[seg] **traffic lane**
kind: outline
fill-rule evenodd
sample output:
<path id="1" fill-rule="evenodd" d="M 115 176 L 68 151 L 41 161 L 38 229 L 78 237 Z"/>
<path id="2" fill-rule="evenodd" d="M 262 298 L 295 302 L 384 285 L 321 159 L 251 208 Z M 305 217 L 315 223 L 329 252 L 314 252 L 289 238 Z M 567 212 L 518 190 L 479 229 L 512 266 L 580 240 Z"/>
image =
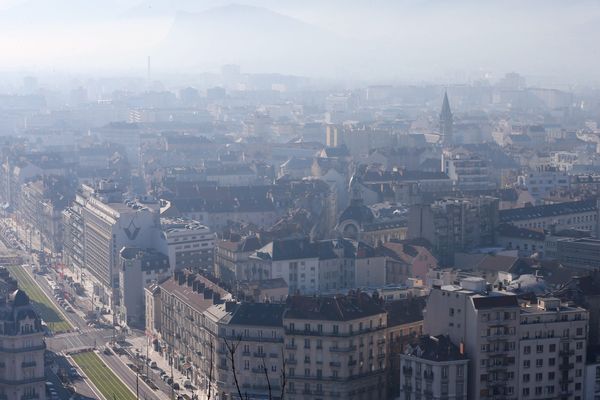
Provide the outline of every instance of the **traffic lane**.
<path id="1" fill-rule="evenodd" d="M 85 380 L 81 378 L 71 380 L 71 383 L 80 399 L 96 399 L 97 397 Z M 58 368 L 68 371 L 73 367 L 65 357 L 59 356 L 53 360 Z M 51 368 L 47 368 L 47 379 L 55 384 L 56 387 L 62 387 L 62 384 L 58 376 Z M 64 387 L 63 390 L 57 390 L 61 399 L 69 399 L 72 393 Z"/>
<path id="2" fill-rule="evenodd" d="M 110 367 L 115 374 L 128 386 L 135 392 L 136 388 L 136 374 L 116 355 L 107 356 L 100 352 L 99 356 L 106 365 Z M 161 400 L 140 378 L 139 381 L 139 397 L 151 400 Z"/>

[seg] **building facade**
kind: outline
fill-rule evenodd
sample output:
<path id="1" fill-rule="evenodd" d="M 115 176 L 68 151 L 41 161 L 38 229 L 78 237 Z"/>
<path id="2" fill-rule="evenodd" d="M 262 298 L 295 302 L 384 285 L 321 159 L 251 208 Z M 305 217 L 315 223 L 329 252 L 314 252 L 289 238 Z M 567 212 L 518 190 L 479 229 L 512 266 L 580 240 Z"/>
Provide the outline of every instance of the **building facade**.
<path id="1" fill-rule="evenodd" d="M 400 355 L 400 400 L 431 399 L 466 400 L 468 377 L 468 365 L 469 361 L 465 354 L 461 353 L 460 347 L 453 344 L 448 337 L 442 335 L 434 337 L 424 335 L 414 345 L 408 345 L 404 353 Z"/>
<path id="2" fill-rule="evenodd" d="M 40 319 L 33 309 L 28 296 L 21 290 L 16 290 L 7 294 L 3 293 L 0 299 L 0 398 L 7 399 L 42 399 L 46 399 L 45 380 L 44 355 L 46 347 L 44 336 L 44 330 Z"/>

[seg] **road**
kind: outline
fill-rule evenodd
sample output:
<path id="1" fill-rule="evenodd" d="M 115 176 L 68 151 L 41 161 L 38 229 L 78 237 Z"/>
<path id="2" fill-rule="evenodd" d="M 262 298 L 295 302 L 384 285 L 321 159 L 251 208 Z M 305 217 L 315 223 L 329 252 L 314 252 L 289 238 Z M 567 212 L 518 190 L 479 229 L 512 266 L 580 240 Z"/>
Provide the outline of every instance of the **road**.
<path id="1" fill-rule="evenodd" d="M 88 307 L 91 311 L 91 302 L 89 297 L 78 297 L 75 305 L 84 308 L 79 310 L 74 306 L 75 313 L 63 312 L 64 317 L 74 326 L 74 332 L 62 333 L 46 338 L 47 347 L 49 351 L 59 354 L 80 349 L 91 348 L 101 348 L 113 338 L 114 330 L 110 327 L 89 327 L 84 317 Z M 125 363 L 130 362 L 136 363 L 123 356 L 112 355 L 108 356 L 100 352 L 100 356 L 104 363 L 135 393 L 137 384 L 141 399 L 156 400 L 170 400 L 171 389 L 155 374 L 149 373 L 153 380 L 162 390 L 154 391 L 141 380 L 137 381 L 136 374 Z M 46 278 L 33 274 L 31 268 L 23 268 L 48 298 L 60 311 L 65 311 L 53 297 L 54 292 Z M 97 397 L 83 379 L 74 382 L 78 394 L 92 398 Z M 22 253 L 28 257 L 26 253 L 19 249 L 6 249 L 4 243 L 0 243 L 0 250 L 11 251 Z M 47 375 L 50 380 L 58 382 L 58 377 L 50 369 Z M 64 368 L 69 365 L 68 361 L 62 357 L 58 357 L 59 362 L 65 363 Z M 65 393 L 61 393 L 61 398 L 69 399 Z"/>
<path id="2" fill-rule="evenodd" d="M 99 328 L 89 327 L 86 321 L 83 317 L 83 312 L 71 313 L 64 312 L 64 315 L 73 326 L 80 331 L 60 334 L 47 338 L 46 342 L 49 350 L 58 353 L 72 351 L 87 348 L 101 348 L 113 338 L 113 330 L 109 328 Z M 117 355 L 107 356 L 101 353 L 101 358 L 123 382 L 135 392 L 136 386 L 136 374 Z M 151 389 L 141 380 L 139 380 L 139 392 L 144 394 L 140 399 L 159 400 L 163 400 L 169 397 L 162 393 L 156 393 Z M 59 308 L 62 308 L 56 301 L 53 296 L 53 291 L 46 279 L 36 279 L 34 280 L 50 300 Z M 27 270 L 28 275 L 33 276 L 31 271 Z"/>

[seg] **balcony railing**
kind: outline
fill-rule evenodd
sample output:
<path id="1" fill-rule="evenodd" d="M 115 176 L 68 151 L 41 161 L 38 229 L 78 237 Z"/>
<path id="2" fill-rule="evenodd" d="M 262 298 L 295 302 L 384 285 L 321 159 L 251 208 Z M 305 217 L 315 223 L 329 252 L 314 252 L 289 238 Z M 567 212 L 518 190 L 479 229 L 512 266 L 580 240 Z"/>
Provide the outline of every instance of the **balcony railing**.
<path id="1" fill-rule="evenodd" d="M 354 351 L 357 349 L 356 345 L 351 345 L 353 346 L 341 347 L 330 347 L 330 351 L 333 352 L 345 352 Z"/>

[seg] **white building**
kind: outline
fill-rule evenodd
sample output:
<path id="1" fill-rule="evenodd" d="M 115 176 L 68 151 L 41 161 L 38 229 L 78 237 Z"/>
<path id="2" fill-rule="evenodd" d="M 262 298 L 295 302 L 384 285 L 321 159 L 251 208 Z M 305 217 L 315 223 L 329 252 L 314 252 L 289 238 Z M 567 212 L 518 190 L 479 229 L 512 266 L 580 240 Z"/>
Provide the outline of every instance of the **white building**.
<path id="1" fill-rule="evenodd" d="M 137 247 L 143 249 L 153 247 L 159 234 L 159 221 L 158 204 L 152 199 L 127 200 L 123 201 L 113 187 L 105 187 L 102 183 L 99 188 L 91 193 L 82 211 L 84 231 L 83 239 L 86 276 L 93 281 L 95 294 L 100 302 L 111 307 L 115 311 L 118 304 L 119 282 L 119 252 L 124 247 Z"/>
<path id="2" fill-rule="evenodd" d="M 588 313 L 584 309 L 563 304 L 557 299 L 540 299 L 537 304 L 520 304 L 515 294 L 504 291 L 493 291 L 482 278 L 467 278 L 462 280 L 460 285 L 434 286 L 430 292 L 424 323 L 424 332 L 431 335 L 447 334 L 455 345 L 464 344 L 465 352 L 470 361 L 469 378 L 469 397 L 480 399 L 541 399 L 559 397 L 582 400 Z"/>
<path id="3" fill-rule="evenodd" d="M 141 328 L 145 326 L 145 289 L 154 283 L 162 281 L 170 275 L 172 271 L 169 265 L 169 261 L 167 256 L 161 253 L 151 249 L 143 249 L 132 247 L 125 247 L 120 251 L 119 268 L 120 298 L 120 303 L 118 316 L 120 325 Z"/>
<path id="4" fill-rule="evenodd" d="M 216 234 L 207 227 L 196 221 L 182 218 L 161 218 L 161 228 L 162 228 L 160 248 L 168 257 L 171 268 L 176 269 L 188 268 L 193 270 L 204 269 L 212 270 L 214 265 L 214 253 Z"/>

